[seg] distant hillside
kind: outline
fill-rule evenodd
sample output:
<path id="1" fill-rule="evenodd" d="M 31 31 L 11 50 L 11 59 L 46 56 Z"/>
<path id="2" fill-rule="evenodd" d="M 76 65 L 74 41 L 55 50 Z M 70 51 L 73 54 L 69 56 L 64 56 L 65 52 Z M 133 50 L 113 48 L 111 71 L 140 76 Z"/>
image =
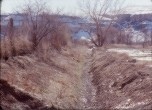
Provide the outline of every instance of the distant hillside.
<path id="1" fill-rule="evenodd" d="M 126 28 L 126 27 L 131 26 L 135 29 L 137 30 L 141 30 L 141 29 L 145 28 L 149 30 L 151 30 L 152 28 L 152 13 L 150 14 L 134 14 L 136 15 L 128 14 L 122 14 L 118 15 L 118 21 L 117 22 L 121 25 Z"/>
<path id="2" fill-rule="evenodd" d="M 151 31 L 152 29 L 152 13 L 148 13 L 146 14 L 121 14 L 117 15 L 117 18 L 113 24 L 114 27 L 123 30 L 121 29 L 125 30 L 126 28 L 131 27 L 135 30 L 136 30 L 140 31 L 144 29 L 144 30 Z M 95 25 L 93 21 L 88 18 L 82 18 L 78 16 L 60 15 L 49 15 L 52 16 L 57 16 L 57 18 L 59 18 L 61 22 L 66 23 L 69 28 L 71 32 L 71 36 L 74 38 L 78 39 L 82 37 L 86 37 L 90 36 L 87 34 L 90 34 L 85 31 L 87 30 L 84 30 L 84 26 L 85 28 L 87 23 L 88 24 L 94 27 Z M 14 26 L 18 27 L 22 25 L 22 21 L 25 19 L 25 15 L 20 13 L 18 14 L 1 15 L 1 23 L 2 29 L 1 34 L 5 35 L 6 33 L 6 27 L 8 23 L 9 18 L 13 18 L 14 22 Z M 103 25 L 103 27 L 108 25 L 111 21 L 114 16 L 106 15 L 105 15 L 101 21 L 101 25 Z"/>

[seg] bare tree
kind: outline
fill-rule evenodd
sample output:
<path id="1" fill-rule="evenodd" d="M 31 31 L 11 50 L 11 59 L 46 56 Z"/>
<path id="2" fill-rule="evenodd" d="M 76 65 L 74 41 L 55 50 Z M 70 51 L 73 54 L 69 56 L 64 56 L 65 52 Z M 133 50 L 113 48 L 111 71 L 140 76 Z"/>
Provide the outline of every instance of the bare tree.
<path id="1" fill-rule="evenodd" d="M 32 47 L 34 51 L 35 50 L 37 46 L 39 41 L 44 37 L 45 37 L 44 35 L 40 36 L 40 34 L 44 33 L 42 32 L 41 32 L 42 30 L 46 31 L 45 33 L 47 34 L 46 32 L 48 31 L 46 30 L 45 26 L 47 26 L 47 23 L 48 21 L 46 17 L 44 21 L 44 17 L 43 15 L 45 11 L 45 4 L 41 4 L 40 1 L 34 1 L 34 3 L 32 4 L 28 3 L 23 10 L 24 16 L 25 14 L 25 19 L 26 21 L 25 22 L 29 25 L 27 25 L 29 29 L 29 34 L 30 34 L 33 45 Z"/>
<path id="2" fill-rule="evenodd" d="M 32 50 L 36 50 L 37 47 L 43 38 L 48 36 L 52 31 L 55 31 L 55 24 L 57 24 L 58 23 L 59 25 L 60 27 L 61 23 L 60 25 L 58 22 L 58 20 L 57 16 L 56 16 L 59 12 L 53 15 L 53 14 L 49 12 L 51 11 L 47 9 L 46 3 L 39 0 L 34 0 L 34 2 L 32 3 L 27 3 L 23 9 L 23 11 L 25 19 L 24 21 L 27 26 L 27 32 L 29 32 L 30 37 L 33 44 L 32 48 L 34 49 Z"/>
<path id="3" fill-rule="evenodd" d="M 96 39 L 92 38 L 91 39 L 92 41 L 95 45 L 100 47 L 103 46 L 104 43 L 106 39 L 107 34 L 110 28 L 114 22 L 116 18 L 115 14 L 116 16 L 121 10 L 120 5 L 122 5 L 119 0 L 96 0 L 92 1 L 90 0 L 86 1 L 84 0 L 82 4 L 81 2 L 81 7 L 84 7 L 80 9 L 87 15 L 85 16 L 88 16 L 89 17 L 94 25 L 93 27 L 92 25 L 90 30 L 89 28 L 89 33 L 92 32 L 90 33 L 95 33 Z M 105 24 L 105 26 L 102 25 L 105 23 L 105 18 L 107 18 L 107 17 L 111 19 Z"/>
<path id="4" fill-rule="evenodd" d="M 144 42 L 142 43 L 147 43 L 148 45 L 152 46 L 152 30 L 147 29 L 143 29 L 142 31 L 145 35 L 144 38 Z"/>
<path id="5" fill-rule="evenodd" d="M 151 30 L 150 36 L 151 40 L 150 44 L 152 47 L 152 32 Z"/>

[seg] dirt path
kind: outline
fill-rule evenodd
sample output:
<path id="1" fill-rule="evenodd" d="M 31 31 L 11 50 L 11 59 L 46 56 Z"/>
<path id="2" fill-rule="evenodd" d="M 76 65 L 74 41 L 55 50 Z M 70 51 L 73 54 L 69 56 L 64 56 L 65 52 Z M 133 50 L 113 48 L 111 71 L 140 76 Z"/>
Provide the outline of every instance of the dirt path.
<path id="1" fill-rule="evenodd" d="M 91 65 L 92 60 L 92 56 L 90 55 L 92 55 L 92 51 L 88 50 L 89 51 L 85 51 L 87 52 L 87 56 L 84 61 L 83 64 L 82 70 L 81 73 L 82 71 L 81 79 L 82 87 L 80 100 L 81 100 L 80 102 L 82 107 L 84 108 L 82 109 L 93 109 L 95 105 L 95 101 L 96 91 L 95 87 L 93 86 L 91 80 L 92 82 L 92 75 L 89 73 Z"/>
<path id="2" fill-rule="evenodd" d="M 90 68 L 90 64 L 91 60 L 92 59 L 88 58 L 86 64 L 85 62 L 84 70 L 82 71 L 84 71 L 82 75 L 82 79 L 84 88 L 84 104 L 85 108 L 92 108 L 94 106 L 95 100 L 96 91 L 94 87 L 91 82 L 92 80 L 92 76 L 89 72 Z"/>

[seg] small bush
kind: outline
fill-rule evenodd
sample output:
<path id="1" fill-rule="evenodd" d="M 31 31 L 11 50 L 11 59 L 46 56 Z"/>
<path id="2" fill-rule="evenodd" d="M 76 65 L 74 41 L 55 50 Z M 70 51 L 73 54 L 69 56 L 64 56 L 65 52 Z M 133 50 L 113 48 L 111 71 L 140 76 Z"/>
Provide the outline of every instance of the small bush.
<path id="1" fill-rule="evenodd" d="M 13 42 L 12 42 L 14 46 L 15 47 L 12 47 L 10 43 L 10 39 L 7 37 L 6 37 L 3 39 L 1 39 L 1 43 L 0 50 L 1 48 L 0 54 L 0 58 L 3 59 L 7 60 L 9 57 L 13 57 L 14 55 L 13 50 L 12 52 L 12 48 L 14 48 L 16 53 L 16 55 L 14 56 L 21 55 L 27 54 L 31 52 L 31 43 L 26 37 L 22 36 L 20 37 L 14 37 Z"/>
<path id="2" fill-rule="evenodd" d="M 71 41 L 70 32 L 69 33 L 68 29 L 66 25 L 62 25 L 64 26 L 61 26 L 57 28 L 56 27 L 56 31 L 53 31 L 51 34 L 51 44 L 53 48 L 60 51 L 62 47 L 71 45 Z"/>

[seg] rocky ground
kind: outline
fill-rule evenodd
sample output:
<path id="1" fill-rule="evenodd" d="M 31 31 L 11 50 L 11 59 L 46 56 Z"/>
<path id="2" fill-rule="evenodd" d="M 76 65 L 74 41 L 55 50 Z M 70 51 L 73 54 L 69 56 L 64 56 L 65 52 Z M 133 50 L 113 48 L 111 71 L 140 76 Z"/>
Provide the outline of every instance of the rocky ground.
<path id="1" fill-rule="evenodd" d="M 6 110 L 38 110 L 71 109 L 136 109 L 152 109 L 152 68 L 138 62 L 124 53 L 110 52 L 105 49 L 101 48 L 92 49 L 88 49 L 88 47 L 83 46 L 70 49 L 63 49 L 62 53 L 53 52 L 48 59 L 41 59 L 34 55 L 20 56 L 8 60 L 7 62 L 1 61 L 0 96 L 1 94 L 1 109 Z"/>

